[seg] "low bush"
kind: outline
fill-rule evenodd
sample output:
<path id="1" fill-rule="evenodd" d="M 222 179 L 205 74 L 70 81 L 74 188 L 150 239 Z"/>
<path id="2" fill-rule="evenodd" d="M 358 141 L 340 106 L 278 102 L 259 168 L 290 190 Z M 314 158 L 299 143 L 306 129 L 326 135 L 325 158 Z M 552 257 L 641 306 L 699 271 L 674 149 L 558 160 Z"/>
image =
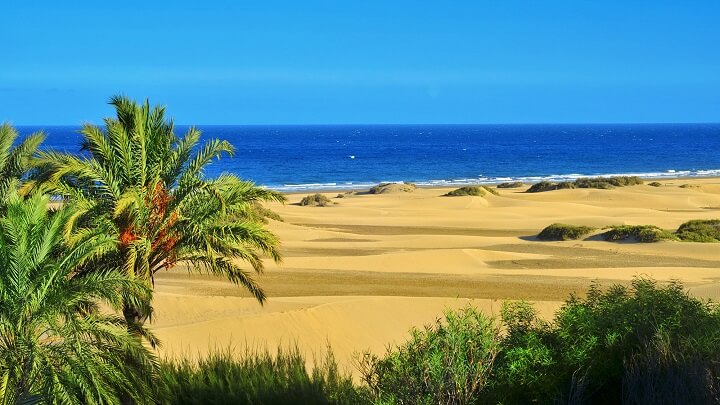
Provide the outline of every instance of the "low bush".
<path id="1" fill-rule="evenodd" d="M 493 195 L 498 196 L 501 194 L 495 189 L 491 187 L 486 186 L 482 186 L 484 190 Z"/>
<path id="2" fill-rule="evenodd" d="M 275 356 L 266 351 L 247 351 L 243 353 L 236 353 L 232 350 L 216 351 L 196 362 L 189 360 L 167 360 L 161 363 L 160 383 L 158 389 L 159 404 L 287 404 L 294 403 L 317 404 L 353 404 L 366 403 L 363 392 L 354 386 L 350 376 L 340 373 L 334 358 L 331 353 L 308 374 L 306 367 L 306 361 L 297 348 L 287 350 L 279 349 Z"/>
<path id="3" fill-rule="evenodd" d="M 339 193 L 341 194 L 337 194 L 335 198 L 345 198 L 345 194 Z"/>
<path id="4" fill-rule="evenodd" d="M 647 185 L 654 187 L 660 187 L 663 185 L 659 182 L 655 181 L 650 183 Z"/>
<path id="5" fill-rule="evenodd" d="M 452 196 L 450 197 L 459 196 L 484 196 L 486 193 L 486 188 L 479 186 L 465 186 L 449 192 L 444 195 L 447 196 Z"/>
<path id="6" fill-rule="evenodd" d="M 700 188 L 700 186 L 699 185 L 689 184 L 683 184 L 678 187 L 680 188 Z"/>
<path id="7" fill-rule="evenodd" d="M 527 191 L 531 193 L 538 192 L 542 192 L 562 189 L 583 188 L 606 189 L 610 189 L 614 187 L 620 187 L 643 184 L 643 182 L 638 176 L 616 176 L 613 177 L 579 178 L 573 182 L 564 182 L 554 183 L 556 182 L 543 181 L 530 187 Z"/>
<path id="8" fill-rule="evenodd" d="M 327 206 L 331 204 L 331 200 L 326 196 L 318 193 L 318 194 L 309 195 L 303 198 L 299 203 L 300 206 L 314 206 L 323 207 Z"/>
<path id="9" fill-rule="evenodd" d="M 530 187 L 526 192 L 530 193 L 543 192 L 564 189 L 572 189 L 576 188 L 574 183 L 570 182 L 558 182 L 560 183 L 546 181 L 542 181 L 535 184 Z"/>
<path id="10" fill-rule="evenodd" d="M 526 303 L 508 303 L 503 306 L 502 317 L 508 331 L 496 363 L 496 378 L 485 403 L 615 403 L 674 403 L 717 403 L 720 371 L 720 313 L 717 306 L 689 296 L 678 282 L 659 287 L 653 280 L 635 279 L 630 287 L 614 285 L 604 290 L 593 284 L 585 298 L 571 296 L 557 313 L 552 323 L 538 319 L 533 307 Z"/>
<path id="11" fill-rule="evenodd" d="M 495 360 L 500 348 L 500 331 L 494 320 L 470 306 L 458 311 L 446 311 L 444 320 L 439 320 L 421 330 L 413 329 L 409 340 L 404 344 L 394 349 L 389 349 L 385 357 L 378 357 L 366 352 L 359 362 L 362 378 L 373 394 L 374 403 L 396 404 L 466 404 L 476 402 L 490 383 Z"/>
<path id="12" fill-rule="evenodd" d="M 576 240 L 584 237 L 593 232 L 596 228 L 585 226 L 579 226 L 559 223 L 555 223 L 543 229 L 537 236 L 539 240 L 548 241 L 553 241 Z"/>
<path id="13" fill-rule="evenodd" d="M 405 183 L 382 183 L 375 186 L 369 189 L 368 193 L 371 194 L 400 193 L 401 192 L 412 192 L 418 187 L 413 183 L 403 182 Z"/>
<path id="14" fill-rule="evenodd" d="M 610 227 L 610 229 L 602 234 L 604 240 L 609 241 L 618 241 L 633 240 L 639 242 L 648 243 L 657 242 L 665 240 L 677 240 L 677 237 L 672 233 L 652 225 L 619 225 Z"/>
<path id="15" fill-rule="evenodd" d="M 678 238 L 683 241 L 702 242 L 720 242 L 720 219 L 712 219 L 710 220 L 693 220 L 683 223 L 676 232 Z"/>
<path id="16" fill-rule="evenodd" d="M 517 181 L 519 182 L 509 182 L 501 183 L 497 185 L 497 188 L 519 188 L 524 186 L 524 183 Z"/>

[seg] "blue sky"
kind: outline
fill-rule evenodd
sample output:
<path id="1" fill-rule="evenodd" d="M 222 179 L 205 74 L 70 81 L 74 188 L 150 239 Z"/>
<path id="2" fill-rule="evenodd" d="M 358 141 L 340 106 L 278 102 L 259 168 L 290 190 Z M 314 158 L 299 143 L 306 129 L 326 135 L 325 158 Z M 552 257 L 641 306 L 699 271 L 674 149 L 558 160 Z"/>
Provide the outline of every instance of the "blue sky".
<path id="1" fill-rule="evenodd" d="M 15 124 L 76 124 L 86 121 L 97 122 L 112 112 L 106 103 L 110 96 L 119 93 L 167 105 L 176 122 L 202 124 L 474 123 L 643 122 L 720 122 L 720 1 L 614 1 L 353 1 L 216 1 L 200 2 L 130 1 L 119 2 L 41 1 L 25 2 L 9 0 L 3 4 L 0 28 L 0 121 L 10 120 Z"/>

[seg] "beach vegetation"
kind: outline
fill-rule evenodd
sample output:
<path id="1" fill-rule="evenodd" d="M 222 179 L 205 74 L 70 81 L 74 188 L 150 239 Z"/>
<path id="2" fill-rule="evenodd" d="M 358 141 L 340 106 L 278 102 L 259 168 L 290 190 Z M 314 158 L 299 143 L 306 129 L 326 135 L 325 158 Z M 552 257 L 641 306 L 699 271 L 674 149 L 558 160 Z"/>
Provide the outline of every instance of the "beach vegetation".
<path id="1" fill-rule="evenodd" d="M 165 107 L 137 103 L 125 97 L 117 96 L 110 100 L 117 116 L 105 119 L 103 128 L 87 123 L 81 128 L 83 155 L 46 151 L 41 153 L 36 177 L 25 186 L 30 189 L 38 189 L 62 196 L 73 204 L 74 212 L 66 230 L 95 229 L 116 240 L 117 248 L 84 267 L 82 273 L 92 273 L 98 268 L 115 266 L 131 278 L 140 280 L 151 288 L 154 284 L 154 275 L 179 263 L 187 263 L 190 270 L 223 276 L 246 289 L 261 303 L 265 301 L 265 293 L 241 263 L 260 273 L 263 269 L 263 258 L 280 261 L 279 243 L 275 235 L 269 231 L 253 212 L 255 204 L 270 201 L 285 202 L 285 197 L 280 193 L 263 188 L 228 173 L 212 179 L 204 177 L 204 169 L 214 160 L 234 153 L 234 148 L 226 141 L 212 139 L 200 145 L 200 131 L 192 127 L 181 138 L 175 134 L 173 122 L 165 117 Z M 140 306 L 127 302 L 123 311 L 129 325 L 141 326 L 151 314 L 150 301 Z"/>
<path id="2" fill-rule="evenodd" d="M 526 192 L 531 193 L 543 192 L 556 190 L 567 189 L 572 189 L 576 188 L 575 184 L 571 182 L 556 182 L 542 181 L 535 184 L 530 187 Z"/>
<path id="3" fill-rule="evenodd" d="M 542 181 L 532 186 L 526 191 L 530 193 L 550 191 L 564 189 L 584 188 L 603 189 L 610 189 L 616 187 L 622 187 L 643 184 L 643 180 L 636 176 L 617 176 L 613 177 L 580 178 L 572 182 L 558 182 Z"/>
<path id="4" fill-rule="evenodd" d="M 683 223 L 676 232 L 677 237 L 682 241 L 699 242 L 720 242 L 720 219 L 711 219 L 709 220 L 693 220 Z"/>
<path id="5" fill-rule="evenodd" d="M 494 188 L 487 186 L 482 186 L 484 190 L 493 195 L 498 196 L 500 195 L 499 191 L 498 191 Z"/>
<path id="6" fill-rule="evenodd" d="M 444 196 L 454 197 L 459 196 L 484 196 L 486 193 L 486 188 L 481 186 L 466 186 L 456 189 L 445 194 Z"/>
<path id="7" fill-rule="evenodd" d="M 413 192 L 417 187 L 414 183 L 404 182 L 402 183 L 381 183 L 377 185 L 370 188 L 368 192 L 370 194 L 379 194 L 394 193 Z"/>
<path id="8" fill-rule="evenodd" d="M 265 350 L 257 350 L 247 349 L 241 352 L 231 349 L 215 350 L 196 361 L 185 359 L 168 359 L 161 362 L 157 397 L 160 404 L 296 404 L 354 404 L 369 403 L 363 390 L 355 385 L 350 376 L 341 372 L 330 349 L 322 360 L 315 363 L 311 370 L 306 369 L 306 359 L 296 346 L 284 349 L 280 347 L 275 354 Z"/>
<path id="9" fill-rule="evenodd" d="M 507 182 L 501 183 L 497 185 L 497 188 L 520 188 L 524 186 L 524 183 L 522 182 L 516 181 L 518 182 Z"/>
<path id="10" fill-rule="evenodd" d="M 538 234 L 537 239 L 545 241 L 553 241 L 576 240 L 585 237 L 597 229 L 586 226 L 570 225 L 568 224 L 554 223 L 545 228 Z"/>
<path id="11" fill-rule="evenodd" d="M 36 194 L 23 198 L 12 191 L 6 200 L 7 208 L 0 220 L 0 400 L 5 404 L 60 403 L 119 403 L 119 398 L 126 398 L 135 403 L 152 403 L 152 384 L 156 376 L 157 364 L 153 354 L 144 344 L 128 331 L 125 319 L 118 314 L 127 302 L 149 300 L 150 291 L 145 284 L 132 279 L 118 270 L 106 266 L 89 273 L 83 271 L 87 264 L 117 248 L 116 240 L 112 236 L 90 228 L 82 228 L 65 239 L 64 234 L 75 213 L 73 206 L 65 206 L 51 212 L 48 208 L 49 196 Z M 152 335 L 143 328 L 142 333 L 154 342 Z"/>
<path id="12" fill-rule="evenodd" d="M 648 183 L 649 186 L 656 187 L 660 187 L 663 185 L 659 182 L 655 181 Z"/>
<path id="13" fill-rule="evenodd" d="M 593 284 L 585 297 L 572 295 L 549 323 L 536 317 L 530 304 L 524 303 L 519 311 L 501 311 L 508 331 L 498 358 L 496 388 L 499 401 L 505 403 L 559 402 L 586 403 L 652 403 L 670 398 L 670 403 L 714 403 L 717 399 L 720 372 L 720 314 L 716 305 L 691 297 L 678 282 L 660 285 L 650 279 L 636 278 L 630 286 L 613 285 L 606 289 Z"/>
<path id="14" fill-rule="evenodd" d="M 299 203 L 300 206 L 310 206 L 325 207 L 332 204 L 332 201 L 326 196 L 322 194 L 316 193 L 317 194 L 310 195 L 303 197 Z"/>
<path id="15" fill-rule="evenodd" d="M 632 241 L 645 243 L 649 243 L 670 240 L 677 240 L 678 238 L 672 232 L 665 230 L 653 225 L 617 225 L 612 227 L 608 230 L 601 234 L 604 240 L 613 242 L 620 241 Z"/>
<path id="16" fill-rule="evenodd" d="M 700 185 L 692 184 L 683 184 L 678 187 L 683 189 L 690 188 L 698 188 L 702 187 Z"/>
<path id="17" fill-rule="evenodd" d="M 371 391 L 375 403 L 397 404 L 466 404 L 477 402 L 491 382 L 494 365 L 500 349 L 500 330 L 498 322 L 472 307 L 467 307 L 457 311 L 446 311 L 444 318 L 426 326 L 422 329 L 412 329 L 408 340 L 402 345 L 392 348 L 382 357 L 366 352 L 359 358 L 358 362 L 363 381 Z"/>

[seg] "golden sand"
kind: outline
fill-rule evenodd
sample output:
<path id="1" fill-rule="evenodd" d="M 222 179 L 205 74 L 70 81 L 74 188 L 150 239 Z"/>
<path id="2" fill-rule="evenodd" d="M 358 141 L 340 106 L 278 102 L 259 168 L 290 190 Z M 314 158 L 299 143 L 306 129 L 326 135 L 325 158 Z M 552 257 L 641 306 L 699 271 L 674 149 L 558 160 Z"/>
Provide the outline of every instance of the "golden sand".
<path id="1" fill-rule="evenodd" d="M 269 224 L 283 242 L 284 262 L 280 265 L 268 264 L 266 273 L 257 278 L 270 297 L 262 308 L 240 288 L 220 279 L 189 274 L 180 267 L 156 276 L 155 317 L 152 327 L 164 343 L 161 355 L 205 354 L 211 346 L 267 346 L 273 350 L 279 344 L 294 343 L 311 356 L 331 344 L 341 364 L 350 369 L 352 354 L 367 349 L 377 352 L 406 338 L 408 329 L 437 319 L 445 308 L 459 308 L 469 303 L 496 315 L 503 299 L 526 299 L 536 301 L 542 315 L 550 317 L 571 291 L 583 292 L 593 280 L 602 283 L 627 282 L 637 275 L 647 275 L 660 280 L 681 279 L 698 296 L 720 298 L 720 244 L 676 242 L 643 243 L 611 243 L 595 239 L 578 241 L 540 242 L 533 238 L 544 227 L 555 222 L 598 227 L 620 224 L 650 224 L 673 230 L 686 220 L 720 218 L 720 179 L 668 180 L 660 188 L 643 185 L 606 190 L 578 189 L 529 194 L 522 189 L 500 189 L 500 196 L 470 197 L 442 197 L 449 189 L 418 189 L 411 193 L 355 195 L 331 199 L 338 204 L 327 207 L 304 207 L 295 205 L 304 195 L 288 195 L 289 204 L 272 206 L 285 220 Z M 699 187 L 679 188 L 688 183 Z M 335 198 L 337 192 L 325 194 Z"/>

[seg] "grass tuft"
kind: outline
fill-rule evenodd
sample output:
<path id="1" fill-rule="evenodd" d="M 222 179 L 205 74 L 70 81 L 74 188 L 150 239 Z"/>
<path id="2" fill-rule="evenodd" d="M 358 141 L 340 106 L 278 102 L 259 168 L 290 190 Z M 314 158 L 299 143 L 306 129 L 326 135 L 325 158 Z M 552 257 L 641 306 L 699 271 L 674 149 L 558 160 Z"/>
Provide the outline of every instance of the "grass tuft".
<path id="1" fill-rule="evenodd" d="M 655 181 L 650 183 L 647 185 L 654 187 L 660 187 L 663 185 L 659 182 Z"/>
<path id="2" fill-rule="evenodd" d="M 287 350 L 279 349 L 275 356 L 266 351 L 247 350 L 239 354 L 230 349 L 212 352 L 206 357 L 196 362 L 187 359 L 177 360 L 167 360 L 161 363 L 160 382 L 158 389 L 162 391 L 158 397 L 164 399 L 159 403 L 172 404 L 285 404 L 291 403 L 322 404 L 354 404 L 362 402 L 362 391 L 354 386 L 350 376 L 340 373 L 332 352 L 328 349 L 328 355 L 308 373 L 305 359 L 297 347 Z"/>

